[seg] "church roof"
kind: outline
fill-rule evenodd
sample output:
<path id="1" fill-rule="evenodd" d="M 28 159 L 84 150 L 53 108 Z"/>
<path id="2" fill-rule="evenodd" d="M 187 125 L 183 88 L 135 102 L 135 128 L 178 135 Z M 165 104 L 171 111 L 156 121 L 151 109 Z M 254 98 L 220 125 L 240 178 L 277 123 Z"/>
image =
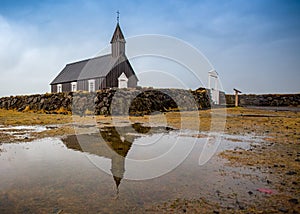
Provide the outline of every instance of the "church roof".
<path id="1" fill-rule="evenodd" d="M 117 25 L 111 40 L 110 43 L 112 43 L 118 41 L 126 42 L 125 39 L 125 38 L 120 27 L 119 23 L 117 23 Z"/>
<path id="2" fill-rule="evenodd" d="M 76 62 L 68 64 L 65 67 L 59 74 L 50 84 L 56 84 L 75 81 L 87 79 L 99 78 L 100 77 L 105 77 L 116 64 L 120 58 L 124 56 L 117 57 L 114 57 L 110 54 L 106 55 L 105 55 Z"/>

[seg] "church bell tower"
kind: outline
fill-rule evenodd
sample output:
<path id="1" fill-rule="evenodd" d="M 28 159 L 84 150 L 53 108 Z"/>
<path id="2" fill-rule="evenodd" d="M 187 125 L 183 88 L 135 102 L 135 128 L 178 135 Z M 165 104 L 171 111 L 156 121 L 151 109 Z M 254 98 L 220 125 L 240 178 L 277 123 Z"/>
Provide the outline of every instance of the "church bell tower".
<path id="1" fill-rule="evenodd" d="M 117 12 L 117 25 L 115 29 L 114 33 L 110 42 L 111 44 L 111 48 L 112 56 L 115 57 L 119 57 L 121 55 L 125 54 L 125 44 L 126 42 L 123 34 L 119 24 L 119 12 Z"/>

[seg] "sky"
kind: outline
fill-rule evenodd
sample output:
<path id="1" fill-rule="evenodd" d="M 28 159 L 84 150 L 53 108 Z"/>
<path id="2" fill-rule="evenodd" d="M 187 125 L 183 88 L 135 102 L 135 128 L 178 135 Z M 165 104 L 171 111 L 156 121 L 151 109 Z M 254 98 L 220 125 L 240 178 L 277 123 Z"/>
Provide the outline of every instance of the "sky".
<path id="1" fill-rule="evenodd" d="M 0 96 L 43 93 L 51 91 L 49 84 L 62 69 L 68 63 L 92 57 L 108 46 L 116 24 L 116 11 L 120 10 L 120 24 L 126 38 L 149 34 L 168 36 L 179 40 L 200 51 L 218 73 L 223 90 L 227 93 L 233 93 L 233 88 L 237 88 L 244 93 L 300 93 L 300 1 L 294 0 L 254 0 L 250 1 L 242 0 L 200 0 L 178 1 L 174 0 L 156 1 L 138 0 L 128 1 L 66 0 L 32 0 L 22 1 L 0 0 Z M 192 75 L 181 66 L 175 65 L 168 62 L 159 68 L 150 65 L 161 63 L 161 59 L 155 60 L 147 58 L 145 61 L 134 59 L 131 62 L 140 80 L 139 85 L 144 86 L 166 86 L 157 79 L 163 80 L 172 87 L 170 75 L 174 70 L 175 79 L 184 81 L 184 87 L 197 88 Z M 164 75 L 161 69 L 168 70 Z M 131 48 L 128 44 L 127 51 Z"/>

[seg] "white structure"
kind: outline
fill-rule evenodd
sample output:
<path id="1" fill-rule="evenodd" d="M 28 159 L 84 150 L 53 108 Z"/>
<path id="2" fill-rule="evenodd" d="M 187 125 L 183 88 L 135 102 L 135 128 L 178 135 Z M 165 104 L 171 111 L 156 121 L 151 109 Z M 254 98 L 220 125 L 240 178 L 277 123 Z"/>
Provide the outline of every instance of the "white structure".
<path id="1" fill-rule="evenodd" d="M 219 93 L 220 95 L 219 86 L 218 73 L 214 70 L 208 72 L 208 89 L 210 89 L 211 97 L 213 103 L 218 105 L 219 103 Z"/>
<path id="2" fill-rule="evenodd" d="M 124 71 L 118 78 L 118 87 L 121 88 L 128 88 L 128 79 L 125 74 Z"/>

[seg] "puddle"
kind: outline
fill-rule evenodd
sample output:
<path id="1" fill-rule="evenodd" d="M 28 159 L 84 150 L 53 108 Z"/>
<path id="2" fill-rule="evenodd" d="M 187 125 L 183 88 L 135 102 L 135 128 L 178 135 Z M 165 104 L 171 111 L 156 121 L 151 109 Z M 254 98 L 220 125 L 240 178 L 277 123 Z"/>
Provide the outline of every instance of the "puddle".
<path id="1" fill-rule="evenodd" d="M 85 134 L 78 136 L 69 136 L 63 139 L 53 138 L 45 138 L 28 143 L 4 144 L 0 146 L 0 213 L 18 212 L 33 213 L 39 212 L 56 213 L 62 210 L 67 213 L 80 213 L 89 211 L 91 213 L 113 213 L 142 212 L 147 207 L 170 200 L 181 198 L 190 199 L 204 197 L 215 202 L 234 207 L 238 199 L 242 204 L 259 200 L 260 194 L 256 195 L 255 190 L 266 185 L 256 178 L 262 177 L 260 172 L 242 168 L 233 168 L 223 165 L 226 161 L 215 155 L 204 165 L 198 166 L 199 156 L 206 142 L 206 138 L 192 137 L 200 133 L 192 131 L 171 130 L 161 127 L 154 128 L 138 126 L 124 127 L 108 127 L 101 129 L 99 133 Z M 242 142 L 252 136 L 234 136 L 242 141 L 231 141 L 225 138 L 220 145 L 218 151 L 239 147 L 247 150 L 250 146 L 249 142 Z M 170 164 L 178 166 L 167 173 L 153 179 L 141 180 L 128 180 L 133 176 L 148 175 Z M 143 169 L 137 165 L 136 161 L 158 159 L 162 162 L 149 165 L 145 164 Z M 194 146 L 186 159 L 178 163 L 181 153 L 185 152 L 190 144 Z M 163 155 L 172 151 L 167 159 L 159 159 Z M 249 196 L 248 191 L 254 192 L 254 196 Z"/>
<path id="2" fill-rule="evenodd" d="M 11 135 L 12 136 L 16 138 L 14 139 L 26 139 L 30 138 L 32 133 L 35 133 L 42 132 L 49 129 L 54 129 L 58 127 L 54 125 L 44 126 L 37 125 L 35 126 L 6 126 L 8 127 L 2 126 L 0 128 L 0 132 L 3 134 Z"/>
<path id="3" fill-rule="evenodd" d="M 47 127 L 46 126 L 42 126 L 36 125 L 38 126 L 12 126 L 4 127 L 0 127 L 0 131 L 9 132 L 13 132 L 23 130 L 21 131 L 32 132 L 41 132 L 47 130 Z"/>

